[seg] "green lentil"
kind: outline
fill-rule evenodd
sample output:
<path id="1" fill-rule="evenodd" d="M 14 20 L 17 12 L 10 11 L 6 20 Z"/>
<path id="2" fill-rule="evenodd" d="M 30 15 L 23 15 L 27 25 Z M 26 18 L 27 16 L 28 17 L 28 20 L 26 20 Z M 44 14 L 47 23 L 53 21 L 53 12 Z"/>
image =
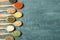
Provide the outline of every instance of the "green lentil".
<path id="1" fill-rule="evenodd" d="M 10 16 L 7 20 L 9 21 L 7 22 L 13 23 L 15 20 L 15 18 L 11 17 Z"/>

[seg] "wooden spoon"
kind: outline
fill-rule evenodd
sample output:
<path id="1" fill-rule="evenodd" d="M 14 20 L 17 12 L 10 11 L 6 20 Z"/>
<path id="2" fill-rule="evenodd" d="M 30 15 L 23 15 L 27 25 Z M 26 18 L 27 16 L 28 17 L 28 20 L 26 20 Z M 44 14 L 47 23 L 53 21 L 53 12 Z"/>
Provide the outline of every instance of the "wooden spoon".
<path id="1" fill-rule="evenodd" d="M 14 30 L 14 26 L 8 25 L 10 26 L 5 27 L 7 28 L 0 27 L 0 30 L 8 30 L 6 31 L 10 32 Z"/>
<path id="2" fill-rule="evenodd" d="M 6 21 L 11 23 L 15 22 L 15 18 L 13 17 L 8 17 L 6 18 L 0 18 L 0 20 L 6 20 Z"/>
<path id="3" fill-rule="evenodd" d="M 14 8 L 10 8 L 7 10 L 0 10 L 0 12 L 6 12 L 7 11 L 9 13 L 15 13 L 16 11 L 16 9 Z"/>
<path id="4" fill-rule="evenodd" d="M 20 21 L 16 21 L 13 23 L 0 23 L 0 26 L 3 26 L 7 25 L 12 24 L 16 26 L 21 26 L 22 24 L 22 22 Z"/>
<path id="5" fill-rule="evenodd" d="M 22 13 L 23 12 L 17 12 L 13 14 L 0 14 L 0 17 L 7 17 L 14 16 L 15 18 L 19 18 L 23 16 Z"/>
<path id="6" fill-rule="evenodd" d="M 0 0 L 0 2 L 5 2 L 16 3 L 18 1 L 16 0 Z"/>
<path id="7" fill-rule="evenodd" d="M 1 39 L 0 40 L 14 40 L 14 37 L 10 36 L 5 37 L 7 38 Z"/>
<path id="8" fill-rule="evenodd" d="M 12 6 L 16 8 L 23 8 L 23 3 L 21 2 L 17 2 L 11 5 L 0 5 L 0 7 L 8 7 Z"/>
<path id="9" fill-rule="evenodd" d="M 6 35 L 10 34 L 14 36 L 21 36 L 21 31 L 15 30 L 15 31 L 11 33 L 7 32 L 0 32 L 0 36 Z"/>

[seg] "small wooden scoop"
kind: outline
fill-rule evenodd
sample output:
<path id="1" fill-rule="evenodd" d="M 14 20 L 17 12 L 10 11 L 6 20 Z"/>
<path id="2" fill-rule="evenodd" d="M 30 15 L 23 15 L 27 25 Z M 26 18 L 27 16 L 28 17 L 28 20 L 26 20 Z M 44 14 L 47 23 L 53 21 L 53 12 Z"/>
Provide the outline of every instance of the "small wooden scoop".
<path id="1" fill-rule="evenodd" d="M 12 24 L 16 26 L 21 26 L 22 24 L 22 22 L 20 21 L 16 21 L 13 23 L 0 23 L 0 26 L 3 26 L 7 25 Z"/>
<path id="2" fill-rule="evenodd" d="M 6 17 L 8 18 L 4 17 L 6 18 L 0 18 L 0 20 L 6 20 L 6 21 L 11 23 L 15 22 L 15 18 L 13 17 Z"/>
<path id="3" fill-rule="evenodd" d="M 21 36 L 21 31 L 15 30 L 15 31 L 11 33 L 7 32 L 0 32 L 0 36 L 6 35 L 10 34 L 14 36 Z"/>
<path id="4" fill-rule="evenodd" d="M 0 17 L 9 17 L 14 16 L 15 18 L 19 18 L 23 16 L 22 13 L 23 12 L 17 12 L 13 14 L 0 14 Z"/>
<path id="5" fill-rule="evenodd" d="M 16 0 L 0 0 L 0 2 L 5 2 L 16 3 L 18 1 Z"/>
<path id="6" fill-rule="evenodd" d="M 17 2 L 12 5 L 0 5 L 0 7 L 8 7 L 12 6 L 16 8 L 23 8 L 23 3 L 21 2 Z"/>
<path id="7" fill-rule="evenodd" d="M 0 12 L 3 12 L 14 13 L 16 12 L 16 9 L 14 8 L 10 8 L 7 10 L 0 10 Z"/>
<path id="8" fill-rule="evenodd" d="M 0 40 L 14 40 L 14 37 L 10 36 L 5 37 L 7 38 L 1 39 Z"/>
<path id="9" fill-rule="evenodd" d="M 10 26 L 5 27 L 7 28 L 0 27 L 0 30 L 8 30 L 6 31 L 10 32 L 14 30 L 14 26 L 8 25 Z"/>

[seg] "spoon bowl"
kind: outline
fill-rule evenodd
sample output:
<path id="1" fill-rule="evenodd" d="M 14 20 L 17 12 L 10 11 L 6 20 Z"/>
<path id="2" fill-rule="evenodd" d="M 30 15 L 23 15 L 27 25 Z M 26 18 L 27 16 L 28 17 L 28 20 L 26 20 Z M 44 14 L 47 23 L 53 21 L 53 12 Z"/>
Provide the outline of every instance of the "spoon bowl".
<path id="1" fill-rule="evenodd" d="M 9 36 L 4 39 L 6 40 L 14 40 L 14 38 L 15 37 Z"/>
<path id="2" fill-rule="evenodd" d="M 6 30 L 9 32 L 13 31 L 14 30 L 14 26 L 8 25 L 10 26 L 7 26 Z"/>
<path id="3" fill-rule="evenodd" d="M 21 34 L 21 32 L 16 30 L 11 34 L 14 36 L 20 36 Z"/>
<path id="4" fill-rule="evenodd" d="M 15 26 L 21 26 L 22 25 L 22 21 L 17 21 L 13 23 Z"/>
<path id="5" fill-rule="evenodd" d="M 10 8 L 6 11 L 9 13 L 15 13 L 16 11 L 16 9 L 14 8 Z"/>

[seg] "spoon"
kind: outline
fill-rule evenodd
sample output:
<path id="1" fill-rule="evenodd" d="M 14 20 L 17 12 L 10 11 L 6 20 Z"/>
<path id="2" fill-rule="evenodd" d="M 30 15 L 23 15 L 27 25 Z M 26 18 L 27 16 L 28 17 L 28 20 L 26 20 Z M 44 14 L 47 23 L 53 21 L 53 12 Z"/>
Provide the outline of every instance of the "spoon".
<path id="1" fill-rule="evenodd" d="M 16 9 L 14 8 L 10 8 L 7 10 L 0 10 L 0 12 L 6 12 L 7 11 L 9 13 L 15 13 L 16 11 Z"/>
<path id="2" fill-rule="evenodd" d="M 12 24 L 16 26 L 21 26 L 22 24 L 22 22 L 20 21 L 16 21 L 13 23 L 0 23 L 0 26 L 3 26 Z"/>
<path id="3" fill-rule="evenodd" d="M 11 33 L 7 32 L 0 32 L 0 36 L 6 35 L 10 34 L 14 36 L 21 36 L 21 32 L 17 30 L 15 30 L 15 31 Z"/>
<path id="4" fill-rule="evenodd" d="M 0 5 L 0 7 L 8 7 L 12 6 L 16 8 L 23 8 L 23 3 L 21 2 L 17 2 L 11 5 Z"/>
<path id="5" fill-rule="evenodd" d="M 22 17 L 22 12 L 17 12 L 13 14 L 0 14 L 0 17 L 6 17 L 15 16 L 13 17 L 18 18 Z"/>
<path id="6" fill-rule="evenodd" d="M 14 37 L 10 36 L 5 37 L 7 38 L 1 39 L 0 40 L 14 40 Z"/>
<path id="7" fill-rule="evenodd" d="M 5 18 L 0 18 L 0 20 L 5 20 L 11 23 L 15 22 L 15 18 L 13 17 L 9 17 Z"/>
<path id="8" fill-rule="evenodd" d="M 12 4 L 17 2 L 17 0 L 0 0 L 0 2 L 8 2 L 12 3 Z"/>
<path id="9" fill-rule="evenodd" d="M 7 28 L 0 27 L 0 30 L 8 30 L 6 31 L 10 32 L 14 30 L 14 26 L 8 25 L 10 26 L 5 27 Z"/>

